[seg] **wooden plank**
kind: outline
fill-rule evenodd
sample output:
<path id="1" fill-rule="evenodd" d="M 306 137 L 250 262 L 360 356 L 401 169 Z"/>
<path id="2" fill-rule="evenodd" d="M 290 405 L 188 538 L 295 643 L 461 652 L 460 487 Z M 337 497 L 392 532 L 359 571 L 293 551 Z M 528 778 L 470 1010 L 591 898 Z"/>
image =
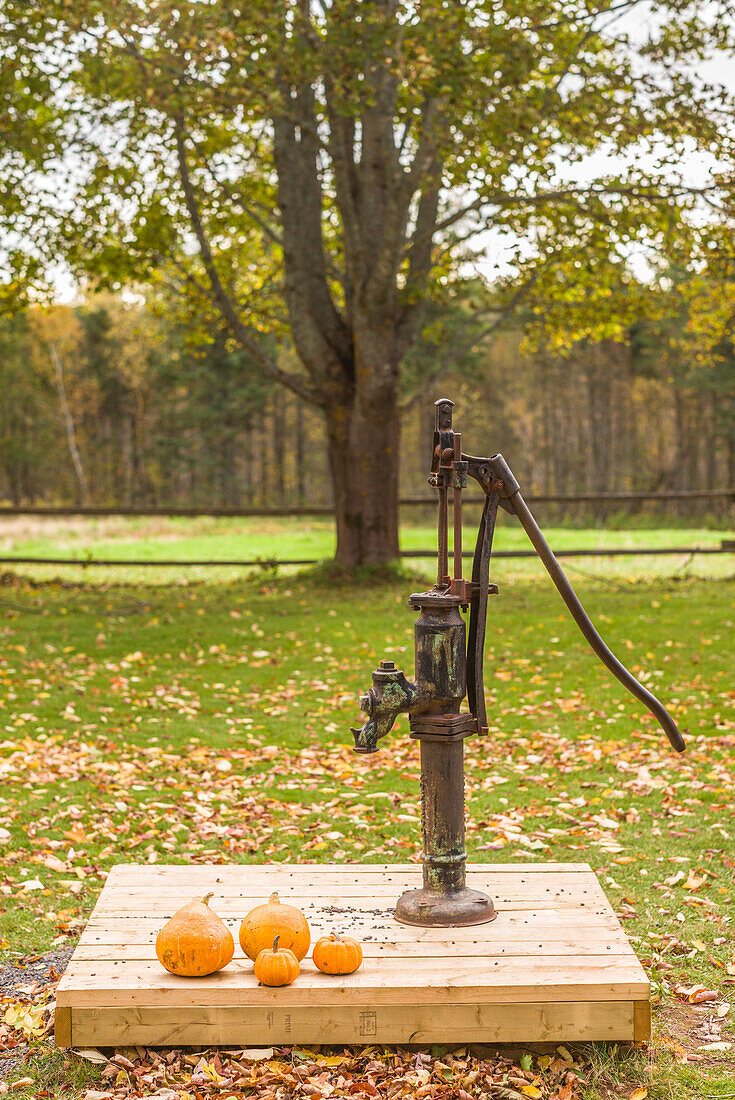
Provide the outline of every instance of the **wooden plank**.
<path id="1" fill-rule="evenodd" d="M 647 995 L 650 986 L 643 971 L 632 958 L 606 955 L 580 958 L 549 956 L 525 959 L 521 966 L 517 958 L 485 959 L 367 959 L 356 974 L 334 978 L 321 974 L 309 961 L 303 963 L 298 982 L 288 988 L 288 993 L 259 986 L 249 960 L 236 959 L 221 972 L 201 979 L 170 976 L 158 963 L 135 960 L 121 962 L 72 960 L 56 992 L 60 1004 L 111 1006 L 122 1004 L 186 1006 L 195 996 L 199 1004 L 229 1003 L 235 1005 L 281 1003 L 306 1004 L 325 998 L 345 1003 L 356 1003 L 365 998 L 376 1004 L 400 1003 L 408 997 L 418 1003 L 455 1003 L 470 999 L 476 1003 L 529 1000 L 543 990 L 544 999 L 575 1000 L 633 999 Z"/>
<path id="2" fill-rule="evenodd" d="M 419 888 L 420 880 L 402 880 L 392 883 L 381 880 L 375 884 L 334 881 L 325 886 L 304 884 L 299 887 L 283 886 L 277 891 L 282 902 L 303 904 L 325 901 L 330 905 L 336 900 L 352 901 L 367 899 L 393 904 L 402 891 Z M 469 880 L 469 886 L 486 891 L 497 900 L 511 901 L 538 898 L 592 898 L 596 900 L 605 897 L 599 885 L 591 875 L 589 879 L 566 884 L 518 880 L 511 884 L 504 884 L 488 878 Z M 181 885 L 156 885 L 124 886 L 112 886 L 107 896 L 125 904 L 127 900 L 139 900 L 146 904 L 159 905 L 164 902 L 180 905 L 186 900 L 200 898 L 206 890 L 190 889 L 187 893 Z M 213 892 L 213 907 L 221 900 L 260 904 L 267 902 L 276 880 L 259 884 L 244 883 L 229 885 L 211 882 L 206 893 Z"/>
<path id="3" fill-rule="evenodd" d="M 72 1047 L 72 1009 L 69 1007 L 56 1005 L 54 1016 L 54 1039 L 57 1047 Z"/>
<path id="4" fill-rule="evenodd" d="M 584 939 L 566 937 L 555 941 L 530 941 L 524 944 L 515 939 L 494 941 L 441 939 L 423 942 L 420 957 L 442 959 L 451 958 L 475 958 L 512 957 L 518 959 L 537 956 L 569 956 L 581 958 L 600 955 L 600 935 L 591 930 Z M 81 944 L 76 947 L 75 957 L 78 961 L 119 960 L 155 960 L 155 934 L 140 942 L 121 941 L 121 937 L 105 944 Z M 379 942 L 362 939 L 363 958 L 404 959 L 408 956 L 418 957 L 408 940 Z M 636 958 L 622 933 L 614 943 L 607 942 L 606 956 Z M 236 929 L 232 929 L 236 945 L 237 941 Z M 237 948 L 237 958 L 241 954 Z M 309 950 L 307 958 L 312 957 Z"/>
<path id="5" fill-rule="evenodd" d="M 422 879 L 418 876 L 376 876 L 371 880 L 356 880 L 351 876 L 340 881 L 337 876 L 330 876 L 326 882 L 323 877 L 315 881 L 296 884 L 272 877 L 253 882 L 247 878 L 225 882 L 212 878 L 200 885 L 188 887 L 181 883 L 131 883 L 116 881 L 108 886 L 110 895 L 124 897 L 139 896 L 146 899 L 160 897 L 176 898 L 199 897 L 204 893 L 214 892 L 215 897 L 252 898 L 258 902 L 268 899 L 275 886 L 282 901 L 290 897 L 328 897 L 336 895 L 358 898 L 369 897 L 394 898 L 407 889 L 418 889 Z M 602 891 L 593 873 L 570 876 L 515 876 L 511 879 L 501 876 L 468 876 L 468 885 L 512 897 L 582 894 L 591 891 L 598 896 Z"/>
<path id="6" fill-rule="evenodd" d="M 354 867 L 334 868 L 311 876 L 307 868 L 281 875 L 277 865 L 255 869 L 242 865 L 238 867 L 210 868 L 206 875 L 183 875 L 180 868 L 176 868 L 177 874 L 147 875 L 144 869 L 135 869 L 129 874 L 116 874 L 112 871 L 105 882 L 109 887 L 122 888 L 179 889 L 192 885 L 196 891 L 219 884 L 227 889 L 257 886 L 268 888 L 276 884 L 279 890 L 296 886 L 306 886 L 310 890 L 318 890 L 330 884 L 341 889 L 354 886 L 369 888 L 385 885 L 402 886 L 406 881 L 412 885 L 421 885 L 422 869 L 415 867 L 404 870 L 382 870 L 378 873 L 364 874 Z M 523 882 L 543 884 L 545 888 L 557 884 L 572 886 L 586 882 L 597 883 L 596 874 L 590 869 L 573 871 L 561 870 L 552 875 L 529 868 L 509 874 L 499 872 L 487 865 L 482 871 L 468 871 L 468 881 L 480 880 L 506 887 Z"/>
<path id="7" fill-rule="evenodd" d="M 357 919 L 363 927 L 369 922 L 382 931 L 395 925 L 395 905 L 386 904 L 385 899 L 361 899 L 354 899 L 327 897 L 308 902 L 297 899 L 282 899 L 302 910 L 310 925 L 327 922 L 331 926 Z M 578 899 L 561 897 L 508 900 L 496 899 L 497 920 L 515 917 L 521 920 L 530 912 L 544 912 L 557 915 L 560 922 L 573 913 L 588 913 L 593 917 L 605 917 L 610 911 L 600 899 Z M 142 899 L 117 899 L 113 897 L 97 904 L 92 915 L 96 923 L 105 920 L 138 920 L 147 916 L 162 923 L 173 915 L 181 905 L 169 899 L 164 903 L 146 905 Z M 227 922 L 237 923 L 258 904 L 257 899 L 214 899 L 211 903 L 213 911 Z"/>
<path id="8" fill-rule="evenodd" d="M 634 1002 L 634 1042 L 639 1043 L 650 1041 L 651 1036 L 651 1005 L 649 999 Z"/>
<path id="9" fill-rule="evenodd" d="M 503 911 L 487 929 L 483 926 L 447 929 L 410 926 L 399 923 L 390 915 L 375 918 L 371 913 L 358 912 L 351 917 L 350 927 L 364 938 L 377 936 L 409 944 L 442 941 L 450 937 L 453 942 L 476 939 L 480 934 L 488 940 L 513 935 L 523 943 L 538 935 L 549 941 L 566 936 L 605 936 L 605 943 L 609 942 L 607 936 L 621 935 L 627 941 L 619 921 L 611 910 L 600 912 L 586 908 L 579 911 L 554 909 Z M 161 917 L 143 914 L 122 916 L 93 914 L 82 934 L 80 944 L 99 943 L 146 942 L 155 936 L 162 925 Z M 321 929 L 332 930 L 336 922 L 335 917 L 327 912 L 320 912 L 312 925 L 312 936 Z M 242 921 L 236 917 L 225 917 L 225 924 L 236 934 Z"/>
<path id="10" fill-rule="evenodd" d="M 275 1007 L 271 1009 L 191 1005 L 185 1008 L 74 1008 L 74 1032 L 77 1045 L 86 1047 L 131 1045 L 164 1046 L 257 1045 L 341 1043 L 415 1043 L 490 1042 L 630 1041 L 633 1037 L 634 1001 L 594 1002 L 574 1001 L 566 1003 L 547 1003 L 429 1006 L 413 1003 L 396 1006 L 377 1007 L 370 1003 L 348 1006 Z"/>
<path id="11" fill-rule="evenodd" d="M 308 895 L 304 892 L 291 894 L 285 891 L 278 896 L 281 902 L 296 906 L 304 912 L 330 910 L 359 911 L 393 916 L 396 902 L 400 892 L 390 889 L 386 893 L 366 892 L 361 895 L 346 893 L 320 894 Z M 515 909 L 542 906 L 546 908 L 557 907 L 607 908 L 603 892 L 593 892 L 591 888 L 577 893 L 571 892 L 509 891 L 503 893 L 488 891 L 498 911 L 505 906 Z M 197 899 L 197 895 L 190 897 L 182 896 L 181 892 L 168 895 L 112 892 L 101 896 L 94 910 L 108 913 L 116 908 L 123 915 L 129 913 L 173 913 L 186 902 Z M 245 915 L 250 909 L 263 904 L 269 899 L 263 894 L 224 895 L 215 893 L 210 903 L 215 912 Z"/>
<path id="12" fill-rule="evenodd" d="M 272 882 L 276 877 L 279 883 L 288 882 L 305 883 L 309 885 L 332 880 L 340 883 L 347 881 L 372 883 L 376 875 L 387 881 L 399 883 L 409 875 L 421 880 L 422 868 L 420 863 L 406 864 L 298 864 L 194 864 L 187 866 L 168 864 L 143 865 L 131 864 L 115 865 L 109 873 L 106 881 L 108 885 L 191 884 L 206 886 L 214 881 L 229 883 L 244 880 L 250 882 Z M 485 864 L 467 864 L 468 877 L 478 875 L 502 879 L 531 876 L 560 877 L 572 879 L 579 875 L 595 875 L 588 864 Z"/>
<path id="13" fill-rule="evenodd" d="M 422 862 L 418 859 L 411 862 L 379 863 L 353 862 L 340 863 L 308 862 L 291 863 L 278 861 L 260 861 L 251 863 L 207 862 L 186 864 L 176 863 L 139 864 L 134 862 L 115 864 L 108 873 L 110 877 L 137 872 L 141 872 L 150 877 L 162 876 L 168 878 L 171 873 L 188 879 L 190 875 L 200 873 L 204 876 L 210 870 L 234 874 L 244 871 L 255 873 L 278 871 L 279 875 L 285 875 L 306 873 L 319 875 L 353 871 L 361 875 L 369 875 L 377 873 L 421 873 Z M 588 862 L 547 861 L 538 864 L 526 862 L 468 861 L 466 865 L 468 873 L 487 873 L 488 871 L 512 875 L 528 872 L 554 874 L 561 872 L 589 872 L 592 868 Z M 381 799 L 373 802 L 378 807 Z M 390 799 L 387 795 L 380 798 Z"/>

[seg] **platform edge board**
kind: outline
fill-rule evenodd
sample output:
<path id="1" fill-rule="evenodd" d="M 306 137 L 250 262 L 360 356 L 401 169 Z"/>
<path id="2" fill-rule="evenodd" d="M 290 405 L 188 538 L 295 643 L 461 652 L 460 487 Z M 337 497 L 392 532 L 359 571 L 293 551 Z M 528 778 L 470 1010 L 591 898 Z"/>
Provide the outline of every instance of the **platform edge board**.
<path id="1" fill-rule="evenodd" d="M 634 1013 L 634 1041 L 637 1043 L 642 1043 L 650 1040 L 652 1031 L 651 1006 L 650 999 L 634 1001 L 633 1005 Z"/>
<path id="2" fill-rule="evenodd" d="M 74 1045 L 85 1047 L 136 1045 L 156 1046 L 294 1044 L 335 1043 L 339 1044 L 489 1042 L 634 1041 L 636 1001 L 566 1002 L 549 1001 L 510 1005 L 502 1003 L 443 1006 L 408 1004 L 375 1009 L 374 1005 L 288 1007 L 264 1013 L 262 1009 L 243 1009 L 230 1006 L 190 1006 L 186 1009 L 108 1008 L 73 1010 Z"/>
<path id="3" fill-rule="evenodd" d="M 61 1006 L 57 1004 L 54 1014 L 54 1037 L 56 1045 L 60 1047 L 72 1047 L 72 1008 Z"/>
<path id="4" fill-rule="evenodd" d="M 368 1000 L 371 1005 L 387 1007 L 411 1003 L 433 1006 L 452 1006 L 470 1001 L 476 1005 L 495 1003 L 516 1005 L 528 1003 L 541 996 L 550 1002 L 561 1003 L 579 1001 L 602 1003 L 646 999 L 650 994 L 649 982 L 608 983 L 571 981 L 544 985 L 533 983 L 513 987 L 461 986 L 450 989 L 414 987 L 353 989 L 350 996 L 342 996 L 340 991 L 303 987 L 285 1003 L 291 1009 L 319 1006 L 343 1009 Z M 58 1003 L 73 1008 L 98 1008 L 123 1009 L 129 1007 L 157 1009 L 172 1008 L 185 1011 L 195 998 L 198 1004 L 215 1009 L 224 1003 L 233 1008 L 265 1011 L 284 1004 L 285 999 L 265 990 L 256 990 L 258 997 L 246 996 L 236 987 L 230 987 L 224 996 L 222 986 L 213 990 L 196 993 L 189 988 L 174 990 L 170 987 L 153 990 L 68 987 L 57 992 Z"/>

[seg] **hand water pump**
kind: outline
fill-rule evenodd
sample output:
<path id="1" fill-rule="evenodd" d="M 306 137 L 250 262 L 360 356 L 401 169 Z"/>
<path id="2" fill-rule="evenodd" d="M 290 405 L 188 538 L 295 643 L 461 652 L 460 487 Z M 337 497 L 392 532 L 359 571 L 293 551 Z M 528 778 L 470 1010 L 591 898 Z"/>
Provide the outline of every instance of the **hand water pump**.
<path id="1" fill-rule="evenodd" d="M 436 420 L 429 483 L 438 491 L 438 579 L 430 590 L 410 595 L 409 606 L 420 613 L 415 625 L 415 680 L 410 682 L 392 660 L 383 660 L 372 676 L 372 687 L 360 699 L 360 709 L 369 716 L 361 729 L 352 729 L 357 753 L 374 753 L 400 713 L 409 713 L 411 737 L 420 741 L 423 860 L 423 888 L 404 893 L 398 900 L 394 916 L 403 923 L 424 926 L 455 926 L 479 924 L 493 920 L 496 914 L 491 898 L 466 886 L 465 816 L 463 739 L 476 733 L 488 733 L 483 680 L 483 659 L 488 597 L 499 589 L 489 582 L 489 565 L 498 506 L 517 517 L 590 647 L 613 675 L 656 717 L 674 749 L 681 752 L 685 741 L 667 710 L 614 656 L 590 620 L 521 495 L 519 485 L 501 454 L 482 459 L 461 452 L 461 435 L 452 428 L 453 401 L 445 398 L 436 402 Z M 462 577 L 462 494 L 469 476 L 478 482 L 485 495 L 470 580 Z M 451 488 L 453 509 L 453 569 L 449 572 L 448 505 Z M 470 611 L 467 626 L 459 610 Z M 466 695 L 469 709 L 460 710 Z"/>

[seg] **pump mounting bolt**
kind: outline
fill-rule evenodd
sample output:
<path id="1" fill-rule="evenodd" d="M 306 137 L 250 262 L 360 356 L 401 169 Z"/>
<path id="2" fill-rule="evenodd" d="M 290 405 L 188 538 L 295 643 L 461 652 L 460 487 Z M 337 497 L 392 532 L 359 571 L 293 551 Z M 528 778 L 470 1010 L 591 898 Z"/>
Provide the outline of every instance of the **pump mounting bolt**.
<path id="1" fill-rule="evenodd" d="M 379 665 L 380 671 L 391 671 L 395 670 L 395 663 L 391 660 L 381 660 Z"/>

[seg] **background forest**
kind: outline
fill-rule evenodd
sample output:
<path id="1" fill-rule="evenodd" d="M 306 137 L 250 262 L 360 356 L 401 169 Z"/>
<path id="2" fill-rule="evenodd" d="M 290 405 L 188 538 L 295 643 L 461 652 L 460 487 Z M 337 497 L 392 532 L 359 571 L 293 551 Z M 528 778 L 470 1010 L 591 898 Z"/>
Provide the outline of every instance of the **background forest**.
<path id="1" fill-rule="evenodd" d="M 0 321 L 0 499 L 14 505 L 191 506 L 228 508 L 332 503 L 325 435 L 319 412 L 264 377 L 256 364 L 219 329 L 185 322 L 161 309 L 154 296 L 97 294 L 77 304 L 31 309 Z M 562 354 L 528 344 L 516 330 L 489 338 L 448 368 L 444 349 L 419 348 L 415 368 L 407 370 L 402 413 L 401 488 L 404 497 L 422 494 L 433 415 L 432 401 L 445 390 L 461 404 L 461 422 L 469 448 L 505 452 L 531 493 L 594 493 L 627 490 L 653 492 L 723 488 L 735 485 L 735 359 L 729 338 L 694 352 L 679 337 L 680 325 L 664 314 L 664 320 L 633 322 L 623 339 L 580 343 Z M 703 517 L 717 510 L 688 502 Z"/>

